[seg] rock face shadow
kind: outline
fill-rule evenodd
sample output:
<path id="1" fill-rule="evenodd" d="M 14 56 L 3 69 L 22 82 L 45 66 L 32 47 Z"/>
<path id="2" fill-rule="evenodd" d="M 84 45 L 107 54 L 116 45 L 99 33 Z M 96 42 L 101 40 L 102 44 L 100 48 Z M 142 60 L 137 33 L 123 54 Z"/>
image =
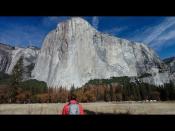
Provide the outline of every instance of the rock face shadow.
<path id="1" fill-rule="evenodd" d="M 108 113 L 100 112 L 96 112 L 88 110 L 84 110 L 85 114 L 88 115 L 130 115 L 130 113 L 125 112 L 127 113 Z"/>

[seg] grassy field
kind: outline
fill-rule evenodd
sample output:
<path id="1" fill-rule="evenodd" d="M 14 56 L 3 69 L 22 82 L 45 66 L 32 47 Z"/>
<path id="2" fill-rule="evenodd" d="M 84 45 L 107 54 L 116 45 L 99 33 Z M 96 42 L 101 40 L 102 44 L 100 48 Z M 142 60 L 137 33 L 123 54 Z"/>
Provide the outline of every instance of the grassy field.
<path id="1" fill-rule="evenodd" d="M 109 102 L 111 103 L 103 102 L 97 102 L 95 103 L 81 103 L 85 110 L 86 114 L 162 114 L 160 115 L 169 114 L 175 114 L 175 102 L 157 102 L 153 103 L 135 102 Z M 62 109 L 65 103 L 46 104 L 48 103 L 44 104 L 0 104 L 0 114 L 43 114 L 61 114 Z"/>

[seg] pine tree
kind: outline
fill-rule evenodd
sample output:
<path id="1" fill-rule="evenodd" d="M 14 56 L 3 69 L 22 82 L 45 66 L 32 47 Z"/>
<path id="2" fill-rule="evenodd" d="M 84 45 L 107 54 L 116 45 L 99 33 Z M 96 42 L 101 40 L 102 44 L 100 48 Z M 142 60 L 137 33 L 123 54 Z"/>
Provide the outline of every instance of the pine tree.
<path id="1" fill-rule="evenodd" d="M 72 86 L 71 86 L 70 90 L 70 94 L 71 96 L 74 95 L 75 91 L 75 89 L 74 85 Z"/>
<path id="2" fill-rule="evenodd" d="M 135 87 L 131 87 L 133 92 L 133 96 L 134 98 L 132 99 L 137 100 L 137 95 L 136 88 Z"/>
<path id="3" fill-rule="evenodd" d="M 122 93 L 122 97 L 124 101 L 128 100 L 128 95 L 127 94 L 128 90 L 127 92 L 127 87 L 126 87 L 122 85 L 122 90 L 123 88 Z"/>
<path id="4" fill-rule="evenodd" d="M 23 69 L 23 58 L 22 55 L 14 67 L 12 71 L 12 79 L 11 84 L 14 85 L 20 85 L 18 84 L 22 81 Z"/>
<path id="5" fill-rule="evenodd" d="M 11 83 L 9 96 L 10 100 L 10 102 L 16 102 L 16 98 L 15 98 L 17 94 L 17 92 L 19 85 L 22 80 L 23 68 L 23 57 L 20 57 L 20 58 L 14 67 L 12 71 Z"/>
<path id="6" fill-rule="evenodd" d="M 105 89 L 104 94 L 104 101 L 108 101 L 107 102 L 111 100 L 110 97 L 110 89 L 108 85 Z"/>
<path id="7" fill-rule="evenodd" d="M 172 81 L 170 81 L 169 86 L 170 86 L 168 90 L 169 92 L 169 98 L 170 100 L 174 100 L 175 94 L 174 85 Z"/>
<path id="8" fill-rule="evenodd" d="M 137 100 L 141 100 L 141 95 L 140 94 L 139 87 L 137 86 L 135 87 L 137 96 Z"/>
<path id="9" fill-rule="evenodd" d="M 111 83 L 109 86 L 110 91 L 109 92 L 110 97 L 110 101 L 113 101 L 113 91 Z"/>

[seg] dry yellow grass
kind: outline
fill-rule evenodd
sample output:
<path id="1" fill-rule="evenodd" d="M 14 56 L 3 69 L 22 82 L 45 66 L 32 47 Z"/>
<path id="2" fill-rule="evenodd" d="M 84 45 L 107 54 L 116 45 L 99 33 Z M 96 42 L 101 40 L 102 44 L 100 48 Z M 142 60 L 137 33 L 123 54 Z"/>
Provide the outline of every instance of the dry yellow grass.
<path id="1" fill-rule="evenodd" d="M 96 113 L 106 113 L 121 114 L 125 113 L 130 114 L 162 114 L 160 115 L 167 114 L 175 114 L 175 102 L 160 102 L 152 103 L 132 102 L 108 102 L 110 103 L 104 102 L 98 102 L 94 103 L 81 103 L 85 110 L 88 111 Z M 44 114 L 61 114 L 62 109 L 65 103 L 57 103 L 49 104 L 45 103 L 47 104 L 0 104 L 0 114 Z"/>

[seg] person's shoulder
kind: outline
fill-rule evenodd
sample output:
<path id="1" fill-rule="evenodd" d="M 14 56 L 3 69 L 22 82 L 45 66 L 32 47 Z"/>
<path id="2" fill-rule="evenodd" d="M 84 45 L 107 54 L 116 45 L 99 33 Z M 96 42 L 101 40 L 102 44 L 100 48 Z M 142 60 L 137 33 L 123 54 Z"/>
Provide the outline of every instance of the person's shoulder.
<path id="1" fill-rule="evenodd" d="M 69 106 L 69 103 L 67 103 L 63 106 L 65 107 Z"/>
<path id="2" fill-rule="evenodd" d="M 82 107 L 82 104 L 78 103 L 77 104 Z"/>

